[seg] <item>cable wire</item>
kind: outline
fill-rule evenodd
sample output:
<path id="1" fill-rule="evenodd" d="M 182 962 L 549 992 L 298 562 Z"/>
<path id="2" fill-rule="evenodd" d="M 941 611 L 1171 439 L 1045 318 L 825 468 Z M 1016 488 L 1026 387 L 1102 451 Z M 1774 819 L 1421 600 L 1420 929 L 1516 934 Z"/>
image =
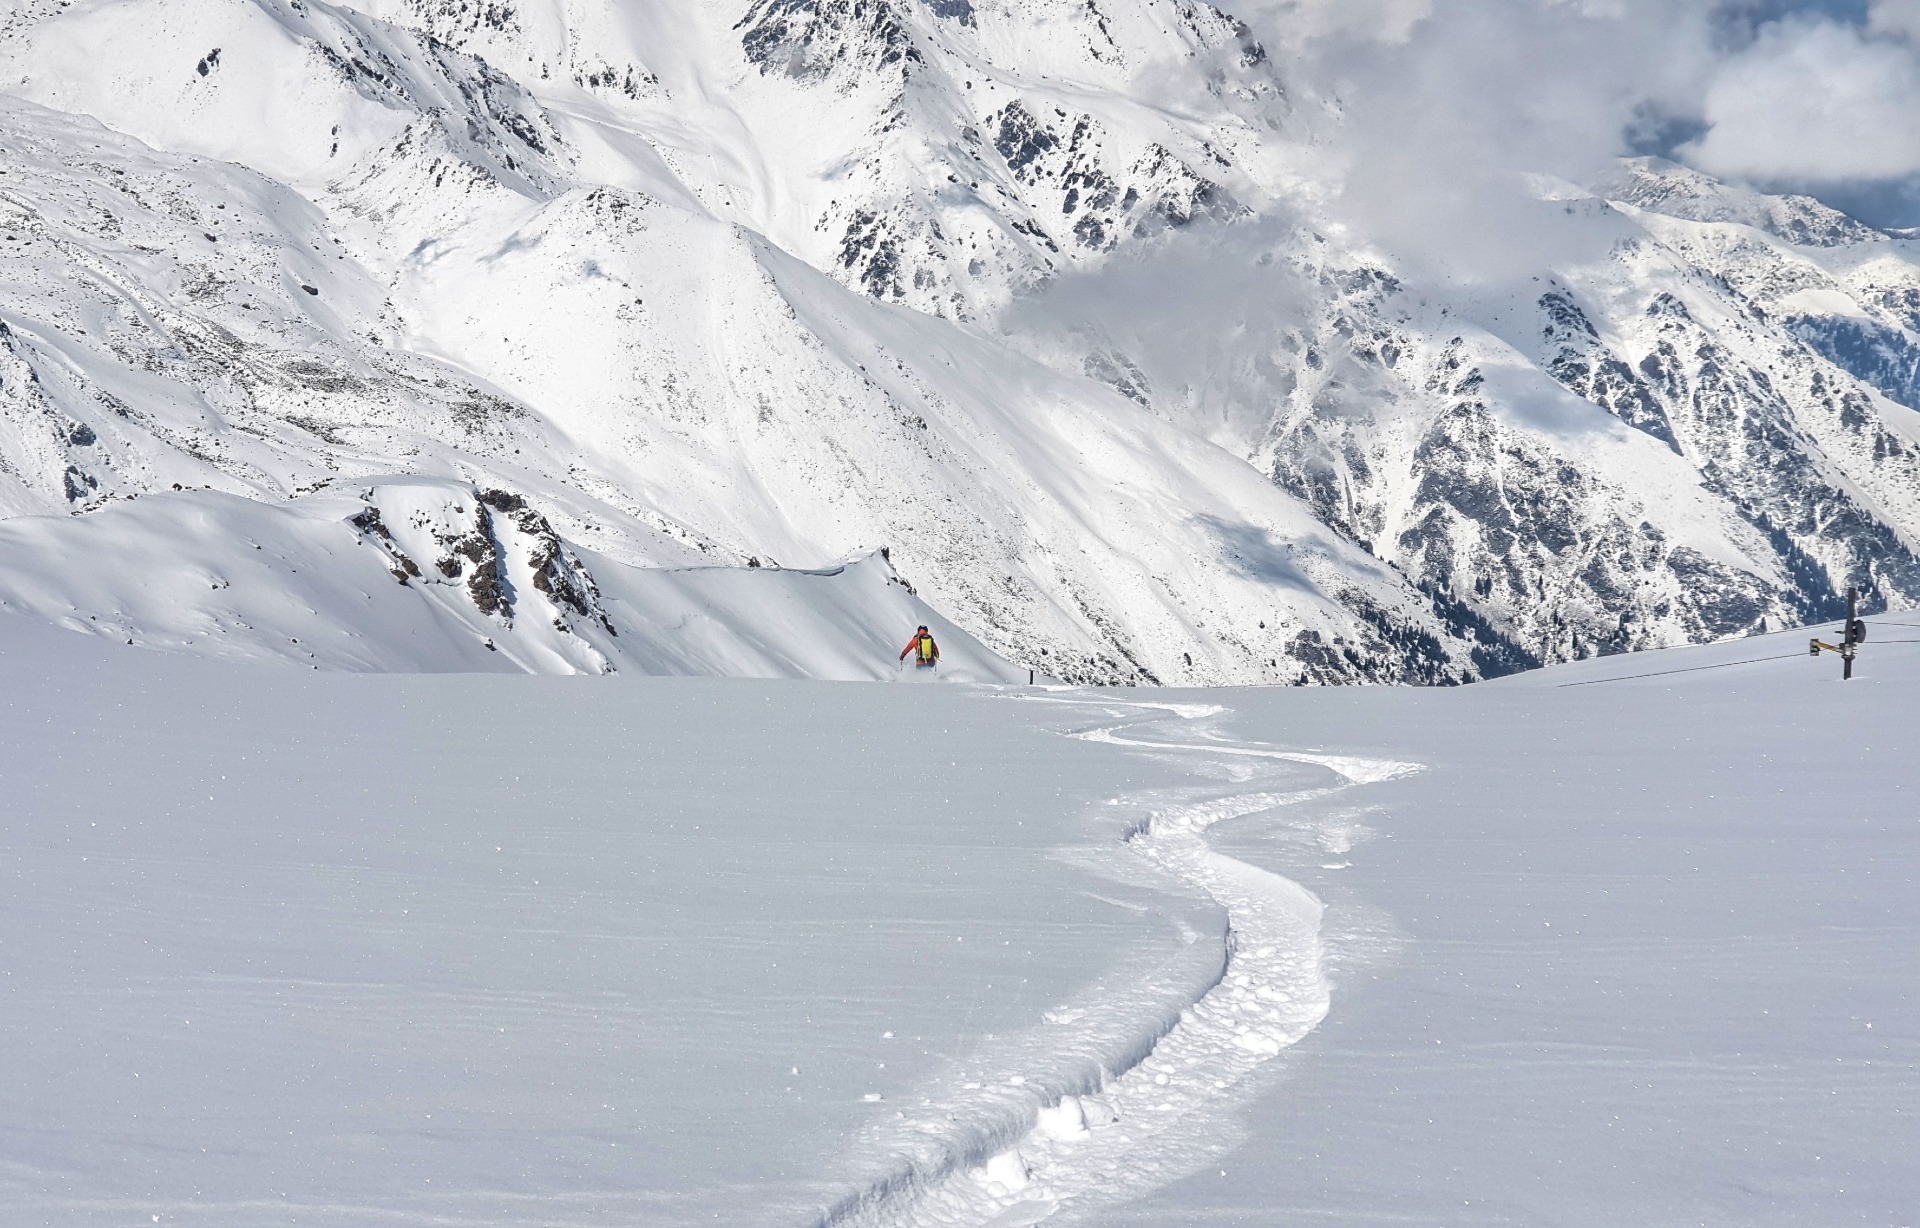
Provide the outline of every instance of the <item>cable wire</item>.
<path id="1" fill-rule="evenodd" d="M 1804 651 L 1789 654 L 1671 670 L 1613 678 L 1594 679 L 1557 685 L 1559 689 L 1627 681 L 1665 676 L 1803 657 L 1809 655 Z M 1882 641 L 1887 642 L 1906 642 L 1902 641 Z"/>
<path id="2" fill-rule="evenodd" d="M 1792 659 L 1809 655 L 1803 652 L 1796 652 L 1787 654 L 1642 674 L 1612 678 L 1594 679 L 1557 685 L 1561 689 L 1674 675 L 1736 666 Z M 1904 644 L 1920 644 L 1920 639 L 1875 640 L 1860 646 L 1864 648 L 1876 643 L 1881 645 Z M 1910 625 L 1920 630 L 1920 624 L 1882 624 L 1887 625 Z"/>

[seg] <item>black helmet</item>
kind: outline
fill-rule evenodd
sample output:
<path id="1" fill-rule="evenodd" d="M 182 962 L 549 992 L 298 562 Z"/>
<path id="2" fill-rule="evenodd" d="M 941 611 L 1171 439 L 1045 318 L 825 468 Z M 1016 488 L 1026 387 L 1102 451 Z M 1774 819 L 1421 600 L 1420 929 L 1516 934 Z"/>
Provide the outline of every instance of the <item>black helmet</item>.
<path id="1" fill-rule="evenodd" d="M 919 632 L 923 633 L 928 631 L 928 627 L 923 624 L 917 628 Z"/>

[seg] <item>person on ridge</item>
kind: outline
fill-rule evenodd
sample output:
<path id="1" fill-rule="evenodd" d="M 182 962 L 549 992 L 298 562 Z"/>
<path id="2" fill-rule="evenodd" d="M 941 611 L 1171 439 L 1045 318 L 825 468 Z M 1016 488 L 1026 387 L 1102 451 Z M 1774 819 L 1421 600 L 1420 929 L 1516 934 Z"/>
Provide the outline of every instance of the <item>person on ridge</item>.
<path id="1" fill-rule="evenodd" d="M 927 626 L 921 625 L 914 636 L 900 654 L 900 659 L 904 661 L 909 654 L 916 654 L 916 668 L 923 669 L 936 668 L 939 657 L 939 649 Z"/>

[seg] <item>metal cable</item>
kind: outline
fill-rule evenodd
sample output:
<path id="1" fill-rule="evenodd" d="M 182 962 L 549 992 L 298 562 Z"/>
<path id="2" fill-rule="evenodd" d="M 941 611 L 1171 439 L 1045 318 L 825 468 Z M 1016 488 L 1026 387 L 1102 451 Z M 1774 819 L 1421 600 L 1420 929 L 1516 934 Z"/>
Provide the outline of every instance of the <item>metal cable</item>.
<path id="1" fill-rule="evenodd" d="M 1596 679 L 1560 684 L 1556 689 L 1585 686 L 1650 678 L 1744 665 L 1792 659 L 1808 655 L 1801 652 L 1707 665 L 1613 678 Z M 1920 644 L 1920 639 L 1893 639 L 1874 641 L 1861 645 L 1867 647 L 1874 643 L 1883 645 L 1902 644 Z M 1920 624 L 1871 624 L 1890 626 L 1908 626 L 1920 630 Z"/>
<path id="2" fill-rule="evenodd" d="M 1642 679 L 1767 662 L 1791 659 L 1808 656 L 1805 651 L 1775 656 L 1707 665 L 1614 678 L 1596 679 L 1562 684 L 1558 684 L 1558 689 Z M 1887 642 L 1920 642 L 1916 641 L 1882 641 Z"/>

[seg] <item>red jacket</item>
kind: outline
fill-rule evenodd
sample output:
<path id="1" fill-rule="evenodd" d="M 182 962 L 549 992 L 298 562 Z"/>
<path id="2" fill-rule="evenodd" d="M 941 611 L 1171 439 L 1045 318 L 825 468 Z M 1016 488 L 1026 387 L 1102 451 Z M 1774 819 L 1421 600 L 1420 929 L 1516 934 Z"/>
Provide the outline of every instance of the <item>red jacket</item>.
<path id="1" fill-rule="evenodd" d="M 900 654 L 902 660 L 919 649 L 924 639 L 926 647 L 920 652 L 923 660 L 939 660 L 939 650 L 931 634 L 927 632 L 917 632 Z"/>

